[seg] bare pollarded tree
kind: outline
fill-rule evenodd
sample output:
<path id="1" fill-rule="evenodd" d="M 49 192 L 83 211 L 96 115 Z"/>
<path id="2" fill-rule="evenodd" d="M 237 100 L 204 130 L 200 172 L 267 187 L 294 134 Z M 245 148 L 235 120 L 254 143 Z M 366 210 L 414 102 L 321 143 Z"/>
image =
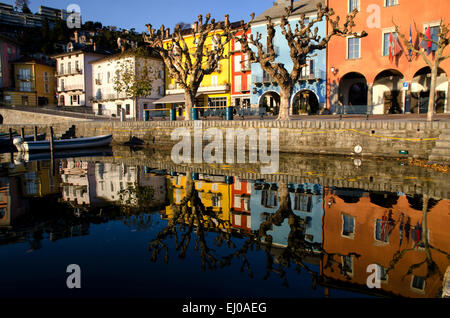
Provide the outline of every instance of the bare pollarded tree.
<path id="1" fill-rule="evenodd" d="M 415 24 L 415 27 L 419 40 L 425 43 L 426 46 L 431 48 L 432 44 L 436 46 L 433 56 L 428 56 L 426 52 L 422 50 L 410 41 L 404 34 L 399 31 L 399 26 L 394 22 L 396 32 L 401 38 L 403 43 L 408 49 L 410 51 L 421 57 L 431 70 L 431 74 L 430 93 L 428 109 L 427 118 L 428 121 L 433 121 L 436 108 L 436 96 L 437 80 L 440 63 L 449 58 L 450 58 L 450 54 L 445 55 L 444 52 L 450 44 L 449 31 L 450 33 L 450 24 L 446 24 L 441 20 L 436 41 L 422 32 L 419 31 Z"/>
<path id="2" fill-rule="evenodd" d="M 216 72 L 219 68 L 221 60 L 225 58 L 225 49 L 231 38 L 231 28 L 227 14 L 224 22 L 216 22 L 208 13 L 205 18 L 200 14 L 190 33 L 178 24 L 174 32 L 170 35 L 170 29 L 166 29 L 163 24 L 158 32 L 151 25 L 147 25 L 148 30 L 148 34 L 143 33 L 144 41 L 148 44 L 161 55 L 169 75 L 172 78 L 179 84 L 184 91 L 185 101 L 186 119 L 189 120 L 191 111 L 199 88 L 205 76 Z M 188 35 L 193 37 L 191 43 L 187 44 L 186 37 Z"/>
<path id="3" fill-rule="evenodd" d="M 240 37 L 233 34 L 234 39 L 240 42 L 244 51 L 249 57 L 250 63 L 259 63 L 264 71 L 281 87 L 280 102 L 280 111 L 278 120 L 289 120 L 289 115 L 290 99 L 295 85 L 299 80 L 302 74 L 302 69 L 307 66 L 308 60 L 314 55 L 316 51 L 326 49 L 330 40 L 335 36 L 346 37 L 350 36 L 359 37 L 364 37 L 368 34 L 364 31 L 358 33 L 352 31 L 355 25 L 354 20 L 358 12 L 357 9 L 346 16 L 346 20 L 341 24 L 341 20 L 339 16 L 335 16 L 334 10 L 323 6 L 320 2 L 317 6 L 317 10 L 315 18 L 309 19 L 302 12 L 294 30 L 290 23 L 289 19 L 292 13 L 292 7 L 286 7 L 285 13 L 281 18 L 281 31 L 288 43 L 293 64 L 293 70 L 288 70 L 283 63 L 277 62 L 277 56 L 274 42 L 276 35 L 276 26 L 272 21 L 272 17 L 266 17 L 267 21 L 267 40 L 265 45 L 260 34 Z M 325 21 L 329 23 L 328 34 L 322 37 L 316 24 Z M 252 20 L 243 26 L 244 34 L 249 30 L 254 19 L 254 14 L 252 14 Z"/>

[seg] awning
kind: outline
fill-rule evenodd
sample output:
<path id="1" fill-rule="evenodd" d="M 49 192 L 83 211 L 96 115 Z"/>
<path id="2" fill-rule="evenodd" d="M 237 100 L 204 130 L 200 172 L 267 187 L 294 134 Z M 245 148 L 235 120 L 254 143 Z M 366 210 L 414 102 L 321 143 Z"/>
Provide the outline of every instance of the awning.
<path id="1" fill-rule="evenodd" d="M 155 104 L 171 104 L 184 103 L 185 101 L 185 95 L 183 94 L 175 94 L 171 95 L 168 95 L 160 99 L 153 102 Z M 197 93 L 196 98 L 202 95 L 202 94 Z"/>

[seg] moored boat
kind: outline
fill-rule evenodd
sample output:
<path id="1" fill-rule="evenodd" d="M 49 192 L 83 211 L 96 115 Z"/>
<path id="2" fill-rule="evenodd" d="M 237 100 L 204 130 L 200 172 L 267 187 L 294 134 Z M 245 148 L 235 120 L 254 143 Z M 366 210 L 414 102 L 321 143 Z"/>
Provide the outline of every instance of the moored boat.
<path id="1" fill-rule="evenodd" d="M 84 138 L 79 138 L 59 140 L 54 140 L 54 150 L 56 151 L 77 149 L 94 148 L 109 146 L 112 141 L 112 135 L 105 135 L 103 136 L 92 137 Z M 17 148 L 19 152 L 46 152 L 51 151 L 50 141 L 23 141 L 20 137 L 14 139 L 14 144 Z"/>
<path id="2" fill-rule="evenodd" d="M 5 135 L 7 136 L 0 136 L 0 146 L 1 148 L 6 147 L 10 147 L 14 146 L 10 139 L 9 134 Z M 45 140 L 46 136 L 46 134 L 44 133 L 42 134 L 38 134 L 37 137 L 37 141 L 41 141 Z M 24 137 L 24 141 L 34 141 L 34 135 L 28 135 Z M 13 134 L 13 139 L 18 137 L 18 135 L 16 133 L 14 136 Z"/>

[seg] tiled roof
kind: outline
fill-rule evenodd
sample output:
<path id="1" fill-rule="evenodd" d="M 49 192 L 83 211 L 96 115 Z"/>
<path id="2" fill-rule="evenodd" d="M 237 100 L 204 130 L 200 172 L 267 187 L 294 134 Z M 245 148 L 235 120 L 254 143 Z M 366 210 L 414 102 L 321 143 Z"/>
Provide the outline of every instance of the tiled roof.
<path id="1" fill-rule="evenodd" d="M 291 16 L 296 16 L 302 13 L 316 12 L 318 3 L 322 3 L 323 6 L 325 6 L 325 0 L 303 0 L 301 1 L 295 1 L 293 4 L 293 8 Z M 254 22 L 258 22 L 265 21 L 267 16 L 268 16 L 274 19 L 282 17 L 285 13 L 286 5 L 282 5 L 275 2 L 273 6 L 254 19 Z"/>

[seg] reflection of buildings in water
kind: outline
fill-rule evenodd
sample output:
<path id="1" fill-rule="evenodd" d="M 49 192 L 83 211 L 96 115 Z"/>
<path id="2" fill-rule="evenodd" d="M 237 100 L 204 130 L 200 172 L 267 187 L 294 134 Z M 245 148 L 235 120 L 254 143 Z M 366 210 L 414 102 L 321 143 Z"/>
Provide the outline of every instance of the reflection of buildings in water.
<path id="1" fill-rule="evenodd" d="M 234 182 L 231 189 L 231 223 L 234 228 L 239 229 L 245 232 L 251 232 L 251 220 L 250 199 L 251 199 L 253 183 L 247 180 L 241 180 L 237 178 L 234 178 Z"/>
<path id="2" fill-rule="evenodd" d="M 407 196 L 403 194 L 377 193 L 351 189 L 326 189 L 324 199 L 325 203 L 324 232 L 324 249 L 326 253 L 337 253 L 344 255 L 354 252 L 362 256 L 345 256 L 335 260 L 340 262 L 348 276 L 349 280 L 334 267 L 322 268 L 322 274 L 327 278 L 360 286 L 365 289 L 367 279 L 370 274 L 366 272 L 369 265 L 374 264 L 378 265 L 382 283 L 383 292 L 409 297 L 435 297 L 439 295 L 439 291 L 442 286 L 442 279 L 438 273 L 428 273 L 427 264 L 422 264 L 409 273 L 410 267 L 426 260 L 426 249 L 420 244 L 415 250 L 413 248 L 425 233 L 422 209 L 424 198 Z M 428 238 L 431 245 L 448 253 L 449 249 L 450 235 L 448 231 L 450 223 L 450 208 L 448 200 L 437 201 L 429 199 L 428 226 Z M 431 256 L 442 274 L 448 266 L 448 259 L 444 254 L 434 250 L 430 250 Z M 397 252 L 411 249 L 403 255 L 393 269 L 388 271 Z M 428 279 L 426 274 L 431 274 Z"/>
<path id="3" fill-rule="evenodd" d="M 153 191 L 152 202 L 154 206 L 162 206 L 166 205 L 167 201 L 167 179 L 166 175 L 157 174 L 150 171 L 152 170 L 144 166 L 143 170 L 139 174 L 139 180 L 138 184 L 142 187 L 150 187 Z"/>
<path id="4" fill-rule="evenodd" d="M 14 170 L 14 175 L 18 175 L 21 179 L 22 193 L 23 197 L 43 197 L 50 195 L 59 194 L 60 192 L 59 176 L 57 172 L 53 173 L 51 163 L 47 161 L 41 162 L 32 162 L 25 165 L 17 166 Z"/>
<path id="5" fill-rule="evenodd" d="M 12 226 L 15 220 L 26 213 L 28 210 L 28 201 L 20 198 L 20 194 L 19 179 L 16 177 L 0 177 L 0 228 L 8 227 Z"/>
<path id="6" fill-rule="evenodd" d="M 103 163 L 97 163 L 95 166 L 95 172 L 97 188 L 97 193 L 98 197 L 110 202 L 116 202 L 120 200 L 122 195 L 122 200 L 126 201 L 129 200 L 133 201 L 132 194 L 124 191 L 134 187 L 138 182 L 138 168 L 134 166 L 127 166 L 123 164 Z"/>
<path id="7" fill-rule="evenodd" d="M 229 223 L 229 227 L 231 224 L 231 218 L 230 214 L 231 204 L 231 192 L 232 186 L 231 182 L 227 182 L 227 177 L 219 176 L 201 175 L 195 175 L 195 173 L 193 178 L 195 189 L 198 193 L 199 197 L 206 208 L 210 208 L 217 213 L 218 218 Z M 186 175 L 178 174 L 178 175 L 170 177 L 173 191 L 173 203 L 178 206 L 186 196 L 186 189 L 187 179 Z M 166 208 L 166 218 L 170 219 L 173 215 L 173 211 L 171 205 Z"/>
<path id="8" fill-rule="evenodd" d="M 305 241 L 312 243 L 322 243 L 322 230 L 323 206 L 322 201 L 323 189 L 321 185 L 313 184 L 289 184 L 289 192 L 293 213 L 304 220 L 305 228 Z M 252 231 L 258 231 L 262 222 L 267 221 L 267 216 L 271 215 L 277 212 L 280 206 L 278 189 L 278 185 L 274 183 L 254 183 L 253 190 L 250 201 L 251 217 L 252 222 L 251 227 Z M 287 246 L 288 242 L 288 237 L 291 230 L 287 220 L 285 220 L 281 226 L 274 227 L 267 233 L 273 237 L 273 243 L 282 246 Z"/>
<path id="9" fill-rule="evenodd" d="M 80 161 L 68 159 L 67 161 L 63 161 L 61 169 L 62 193 L 63 200 L 69 202 L 73 202 L 78 205 L 90 205 L 96 202 L 97 192 L 95 178 L 95 164 L 90 162 Z"/>

